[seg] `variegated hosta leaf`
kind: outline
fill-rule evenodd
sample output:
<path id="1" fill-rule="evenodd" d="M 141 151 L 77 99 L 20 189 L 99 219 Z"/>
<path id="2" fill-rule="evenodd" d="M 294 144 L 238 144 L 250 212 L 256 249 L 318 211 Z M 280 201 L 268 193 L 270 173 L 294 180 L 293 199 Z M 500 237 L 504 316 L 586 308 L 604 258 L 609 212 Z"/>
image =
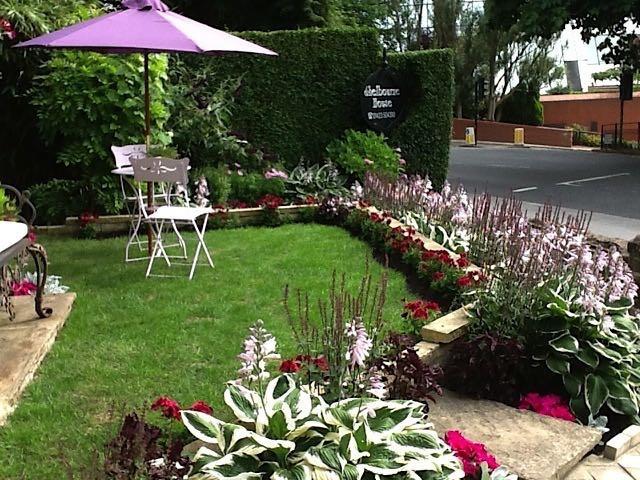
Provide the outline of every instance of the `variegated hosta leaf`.
<path id="1" fill-rule="evenodd" d="M 255 422 L 258 416 L 258 412 L 262 410 L 260 397 L 257 393 L 241 385 L 233 383 L 229 383 L 224 394 L 225 403 L 229 406 L 238 420 L 244 423 L 251 423 Z"/>
<path id="2" fill-rule="evenodd" d="M 340 453 L 337 446 L 335 445 L 324 445 L 312 448 L 307 451 L 303 458 L 303 462 L 308 466 L 340 473 L 342 472 L 347 463 L 345 458 Z"/>
<path id="3" fill-rule="evenodd" d="M 210 415 L 201 412 L 184 410 L 181 413 L 182 421 L 191 434 L 198 439 L 207 443 L 218 445 L 221 450 L 225 450 L 224 440 L 222 433 L 223 422 Z"/>
<path id="4" fill-rule="evenodd" d="M 190 479 L 205 480 L 258 480 L 262 478 L 262 474 L 258 472 L 260 462 L 258 458 L 250 455 L 238 453 L 234 453 L 217 458 L 211 457 L 211 461 L 203 465 L 198 464 L 198 470 L 192 472 L 189 477 Z"/>
<path id="5" fill-rule="evenodd" d="M 285 469 L 279 469 L 274 472 L 271 476 L 271 480 L 307 480 L 311 478 L 311 473 L 309 469 L 306 465 L 296 465 L 292 467 Z"/>
<path id="6" fill-rule="evenodd" d="M 385 443 L 371 444 L 368 452 L 368 456 L 361 459 L 357 467 L 360 473 L 368 472 L 379 475 L 394 475 L 402 472 L 405 465 L 401 455 L 393 450 L 389 444 Z"/>

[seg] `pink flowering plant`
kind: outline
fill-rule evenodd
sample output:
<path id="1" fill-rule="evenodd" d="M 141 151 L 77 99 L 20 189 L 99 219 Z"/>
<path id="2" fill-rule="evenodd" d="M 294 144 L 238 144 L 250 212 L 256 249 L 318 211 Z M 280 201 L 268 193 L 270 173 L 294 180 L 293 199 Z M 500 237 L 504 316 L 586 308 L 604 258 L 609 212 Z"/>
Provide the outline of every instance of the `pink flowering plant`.
<path id="1" fill-rule="evenodd" d="M 468 439 L 460 432 L 456 430 L 450 430 L 445 433 L 445 441 L 452 449 L 462 463 L 464 472 L 467 479 L 475 480 L 479 479 L 482 474 L 482 466 L 484 463 L 489 470 L 495 470 L 500 466 L 494 456 L 489 453 L 483 444 L 474 442 Z"/>
<path id="2" fill-rule="evenodd" d="M 568 405 L 568 403 L 559 396 L 554 394 L 543 395 L 535 392 L 531 392 L 523 396 L 521 400 L 518 408 L 522 410 L 530 410 L 540 414 L 572 422 L 576 420 Z"/>

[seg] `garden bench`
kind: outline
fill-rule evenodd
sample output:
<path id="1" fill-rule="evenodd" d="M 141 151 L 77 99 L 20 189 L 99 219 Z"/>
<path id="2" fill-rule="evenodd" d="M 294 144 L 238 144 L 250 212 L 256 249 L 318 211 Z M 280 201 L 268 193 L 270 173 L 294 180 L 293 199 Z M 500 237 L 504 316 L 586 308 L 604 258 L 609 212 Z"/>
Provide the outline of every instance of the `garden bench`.
<path id="1" fill-rule="evenodd" d="M 35 242 L 35 240 L 29 233 L 36 215 L 35 208 L 26 195 L 12 186 L 0 184 L 0 190 L 3 194 L 3 203 L 0 207 L 0 257 L 0 306 L 4 306 L 8 313 L 11 320 L 15 319 L 15 314 L 11 298 L 11 286 L 14 281 L 19 281 L 18 274 L 19 268 L 28 255 L 32 258 L 35 264 L 36 275 L 35 310 L 39 318 L 47 318 L 53 313 L 51 308 L 43 308 L 42 303 L 47 274 L 47 255 L 43 246 Z M 13 268 L 18 263 L 18 268 Z"/>

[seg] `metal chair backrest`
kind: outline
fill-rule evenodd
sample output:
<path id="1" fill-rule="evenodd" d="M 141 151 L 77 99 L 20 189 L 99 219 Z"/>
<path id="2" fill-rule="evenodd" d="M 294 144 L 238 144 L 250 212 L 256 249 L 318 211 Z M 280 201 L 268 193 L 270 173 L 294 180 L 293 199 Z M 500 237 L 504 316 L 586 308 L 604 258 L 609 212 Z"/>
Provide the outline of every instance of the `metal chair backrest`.
<path id="1" fill-rule="evenodd" d="M 179 183 L 184 185 L 188 184 L 187 174 L 189 163 L 189 158 L 177 159 L 172 159 L 161 157 L 132 158 L 131 162 L 134 172 L 134 179 L 139 182 L 166 183 Z"/>
<path id="2" fill-rule="evenodd" d="M 139 156 L 139 154 L 146 154 L 146 145 L 142 144 L 135 144 L 137 145 L 114 146 L 110 147 L 114 157 L 117 168 L 127 167 L 131 165 L 131 161 L 130 160 L 132 156 Z"/>

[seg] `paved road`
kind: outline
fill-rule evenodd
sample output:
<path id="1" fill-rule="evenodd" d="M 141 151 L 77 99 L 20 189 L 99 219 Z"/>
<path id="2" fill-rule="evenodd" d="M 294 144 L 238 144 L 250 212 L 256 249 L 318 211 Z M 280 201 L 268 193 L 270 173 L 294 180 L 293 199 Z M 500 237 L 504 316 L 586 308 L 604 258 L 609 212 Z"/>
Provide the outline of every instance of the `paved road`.
<path id="1" fill-rule="evenodd" d="M 476 149 L 452 145 L 449 179 L 454 182 L 461 181 L 469 191 L 487 189 L 491 194 L 503 196 L 513 193 L 525 201 L 540 203 L 549 202 L 576 209 L 582 209 L 625 217 L 640 219 L 640 156 L 635 156 L 584 151 L 574 151 L 558 149 L 521 148 L 494 146 L 484 146 Z"/>
<path id="2" fill-rule="evenodd" d="M 547 202 L 572 209 L 597 212 L 595 220 L 604 222 L 599 233 L 622 238 L 631 238 L 640 232 L 640 156 L 557 149 L 531 148 L 519 148 L 493 145 L 476 148 L 463 147 L 458 144 L 452 144 L 449 180 L 453 183 L 462 182 L 469 192 L 485 190 L 496 196 L 508 196 L 512 194 L 531 204 L 541 204 Z M 620 227 L 613 234 L 610 227 Z"/>

